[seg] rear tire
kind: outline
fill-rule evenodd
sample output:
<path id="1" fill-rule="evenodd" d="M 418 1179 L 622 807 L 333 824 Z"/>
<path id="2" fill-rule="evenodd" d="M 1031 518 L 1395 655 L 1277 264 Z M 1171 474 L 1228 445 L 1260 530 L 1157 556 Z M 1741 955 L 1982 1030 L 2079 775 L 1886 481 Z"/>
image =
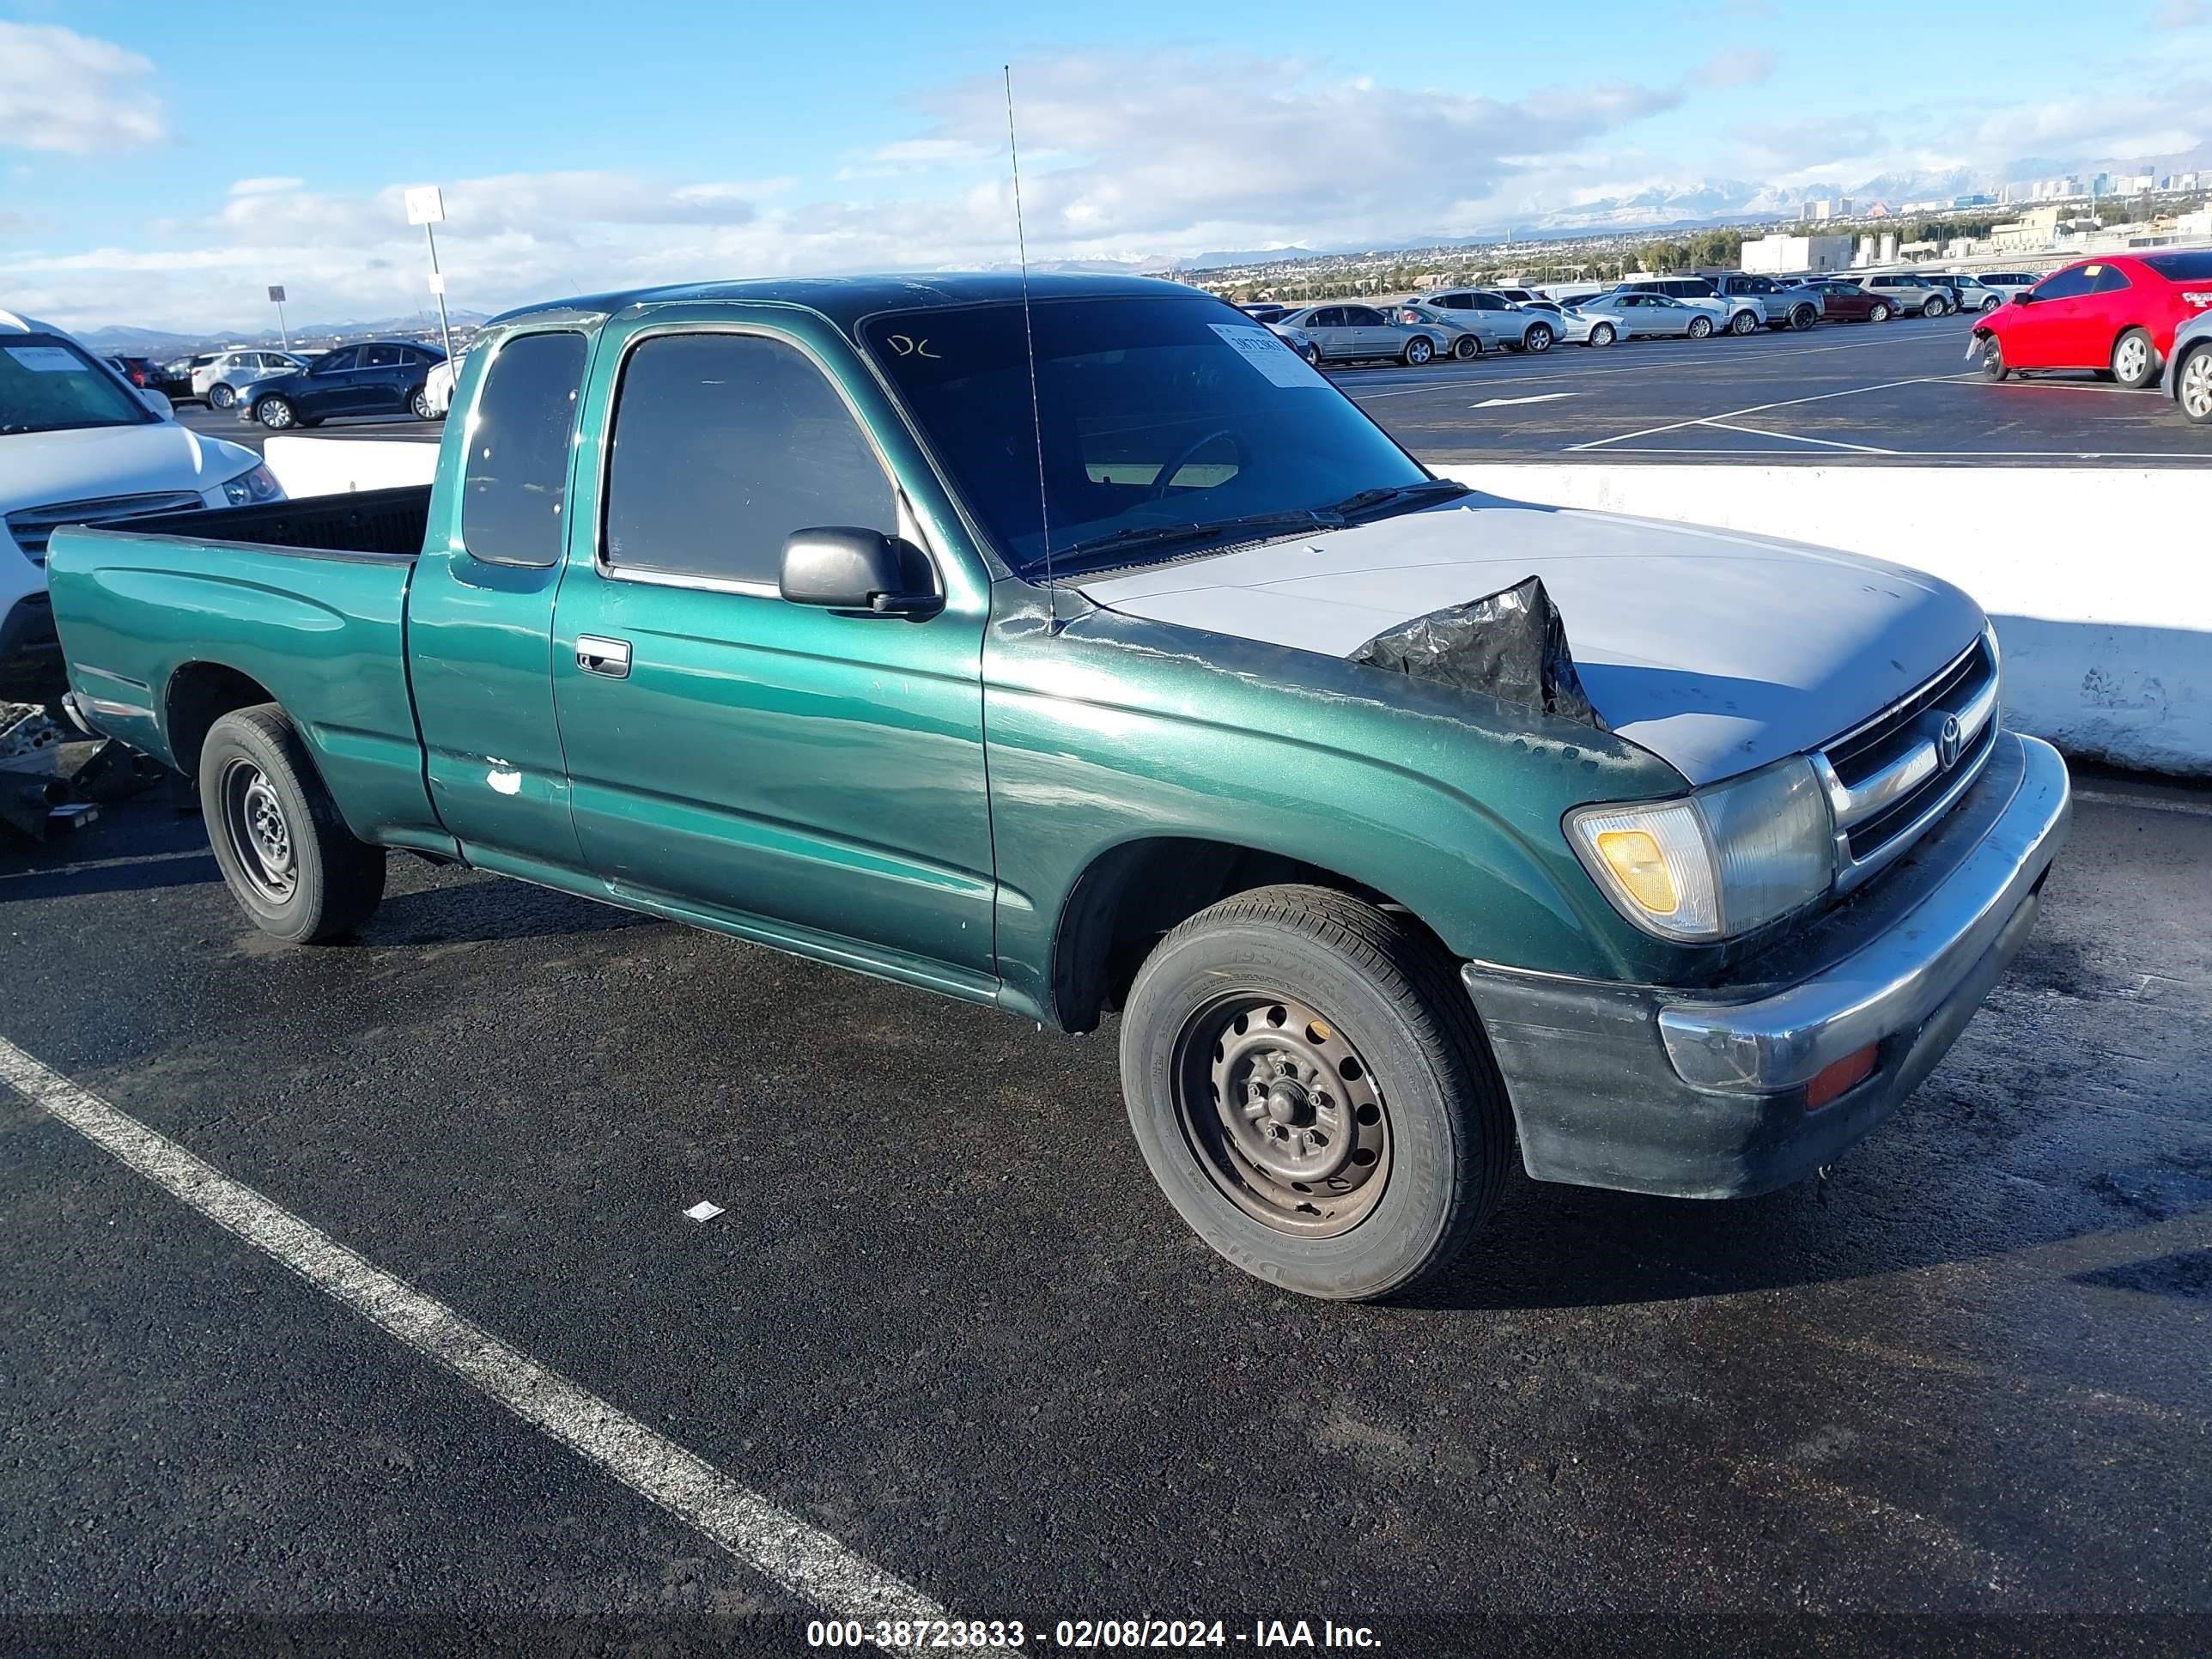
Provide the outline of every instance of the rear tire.
<path id="1" fill-rule="evenodd" d="M 1811 330 L 1819 320 L 1819 314 L 1815 307 L 1808 302 L 1801 302 L 1791 309 L 1789 319 L 1790 326 L 1795 331 L 1804 331 Z"/>
<path id="2" fill-rule="evenodd" d="M 439 418 L 438 414 L 431 406 L 425 389 L 417 389 L 412 395 L 410 403 L 410 410 L 418 421 L 430 421 Z"/>
<path id="3" fill-rule="evenodd" d="M 1449 957 L 1412 920 L 1329 889 L 1286 884 L 1241 894 L 1203 911 L 1171 931 L 1139 969 L 1123 1017 L 1120 1060 L 1130 1121 L 1148 1168 L 1186 1223 L 1225 1260 L 1275 1286 L 1316 1297 L 1366 1301 L 1409 1291 L 1445 1269 L 1499 1195 L 1514 1136 L 1504 1088 Z"/>
<path id="4" fill-rule="evenodd" d="M 1613 344 L 1617 337 L 1617 331 L 1613 324 L 1607 323 L 1599 323 L 1593 326 L 1588 337 L 1587 343 L 1595 347 L 1607 347 Z"/>
<path id="5" fill-rule="evenodd" d="M 1549 351 L 1554 341 L 1554 331 L 1547 324 L 1538 323 L 1530 326 L 1523 335 L 1522 348 L 1526 352 L 1540 355 Z"/>
<path id="6" fill-rule="evenodd" d="M 1729 331 L 1738 337 L 1747 337 L 1758 330 L 1761 319 L 1759 313 L 1751 310 L 1744 310 L 1736 313 L 1730 322 Z"/>
<path id="7" fill-rule="evenodd" d="M 231 712 L 215 721 L 203 746 L 198 767 L 198 795 L 212 850 L 233 896 L 258 929 L 289 943 L 318 943 L 350 933 L 368 919 L 380 903 L 386 879 L 386 851 L 353 837 L 315 770 L 303 738 L 277 704 L 263 704 Z"/>
<path id="8" fill-rule="evenodd" d="M 2148 332 L 2140 328 L 2130 328 L 2121 335 L 2113 348 L 2111 361 L 2112 375 L 2115 382 L 2127 390 L 2141 390 L 2155 378 L 2160 363 Z"/>

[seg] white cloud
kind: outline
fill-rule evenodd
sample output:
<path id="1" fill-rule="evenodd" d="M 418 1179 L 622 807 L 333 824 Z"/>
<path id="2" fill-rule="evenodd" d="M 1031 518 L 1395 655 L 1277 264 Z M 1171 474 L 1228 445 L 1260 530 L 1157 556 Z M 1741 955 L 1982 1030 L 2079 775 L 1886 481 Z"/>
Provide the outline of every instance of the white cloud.
<path id="1" fill-rule="evenodd" d="M 1777 63 L 1775 52 L 1765 47 L 1728 47 L 1714 55 L 1698 69 L 1694 78 L 1700 86 L 1715 89 L 1725 89 L 1762 85 L 1772 76 Z"/>
<path id="2" fill-rule="evenodd" d="M 0 22 L 0 146 L 76 154 L 118 150 L 163 143 L 168 137 L 161 100 L 152 89 L 153 66 L 146 58 L 106 41 L 58 26 Z"/>
<path id="3" fill-rule="evenodd" d="M 2212 4 L 2204 0 L 2164 0 L 2152 18 L 2153 27 L 2163 30 L 2182 30 L 2212 22 Z"/>

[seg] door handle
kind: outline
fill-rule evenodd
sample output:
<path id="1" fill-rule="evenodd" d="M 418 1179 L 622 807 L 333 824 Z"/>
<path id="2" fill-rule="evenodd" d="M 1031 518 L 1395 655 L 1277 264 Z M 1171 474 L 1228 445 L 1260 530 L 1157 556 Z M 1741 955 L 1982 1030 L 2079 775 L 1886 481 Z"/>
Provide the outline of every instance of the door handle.
<path id="1" fill-rule="evenodd" d="M 614 678 L 626 678 L 630 672 L 631 647 L 629 641 L 601 636 L 580 635 L 576 641 L 575 653 L 577 665 L 581 671 Z"/>

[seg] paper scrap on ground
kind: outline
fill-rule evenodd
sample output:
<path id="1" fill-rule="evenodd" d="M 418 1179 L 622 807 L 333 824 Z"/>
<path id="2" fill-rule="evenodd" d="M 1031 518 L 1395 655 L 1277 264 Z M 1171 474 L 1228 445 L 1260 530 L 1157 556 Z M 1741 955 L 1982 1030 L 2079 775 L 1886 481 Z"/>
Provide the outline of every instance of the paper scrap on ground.
<path id="1" fill-rule="evenodd" d="M 703 1200 L 683 1212 L 688 1218 L 699 1222 L 704 1222 L 725 1212 L 723 1207 L 708 1201 Z"/>

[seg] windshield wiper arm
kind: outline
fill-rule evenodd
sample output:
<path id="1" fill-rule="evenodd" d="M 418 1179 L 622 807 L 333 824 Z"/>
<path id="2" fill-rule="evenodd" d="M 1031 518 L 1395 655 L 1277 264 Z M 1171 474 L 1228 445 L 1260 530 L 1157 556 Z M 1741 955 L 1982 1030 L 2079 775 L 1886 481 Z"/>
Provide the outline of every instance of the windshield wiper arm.
<path id="1" fill-rule="evenodd" d="M 1409 505 L 1431 499 L 1442 500 L 1473 493 L 1469 487 L 1445 479 L 1429 479 L 1413 483 L 1375 488 L 1361 490 L 1319 511 L 1350 519 L 1378 507 Z"/>
<path id="2" fill-rule="evenodd" d="M 1272 511 L 1220 520 L 1170 525 L 1129 526 L 1052 550 L 1049 559 L 1056 574 L 1064 563 L 1071 567 L 1096 566 L 1103 556 L 1115 556 L 1242 532 L 1292 533 L 1304 530 L 1342 528 L 1342 518 L 1332 509 L 1302 508 L 1292 511 Z M 1042 571 L 1045 559 L 1032 561 L 1031 568 Z"/>

